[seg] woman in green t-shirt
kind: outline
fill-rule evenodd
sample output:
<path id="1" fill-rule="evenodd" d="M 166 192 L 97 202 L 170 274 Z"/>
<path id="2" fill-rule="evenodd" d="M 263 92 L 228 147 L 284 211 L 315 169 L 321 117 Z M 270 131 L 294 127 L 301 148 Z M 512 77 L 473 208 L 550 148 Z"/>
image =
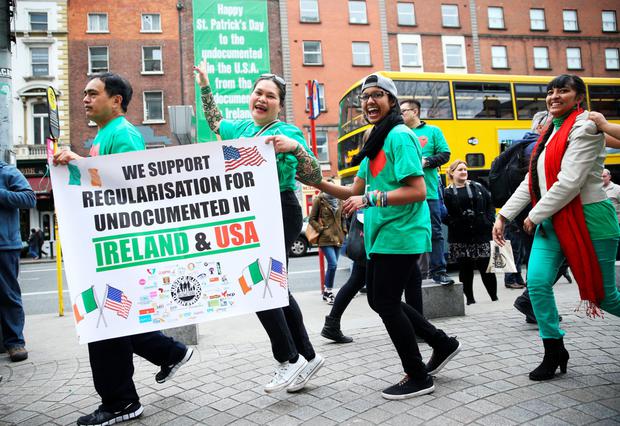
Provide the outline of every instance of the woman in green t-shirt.
<path id="1" fill-rule="evenodd" d="M 215 102 L 206 71 L 205 62 L 194 68 L 197 82 L 201 88 L 201 97 L 205 116 L 211 129 L 224 140 L 262 136 L 267 136 L 267 142 L 273 143 L 276 153 L 286 251 L 299 235 L 302 227 L 302 216 L 301 207 L 294 192 L 296 178 L 307 184 L 318 184 L 321 180 L 321 171 L 318 163 L 307 146 L 302 131 L 293 125 L 279 121 L 278 116 L 284 105 L 286 90 L 286 82 L 282 78 L 274 74 L 263 74 L 254 83 L 252 92 L 249 99 L 249 109 L 252 118 L 243 120 L 224 120 Z M 273 392 L 285 389 L 289 392 L 300 391 L 324 364 L 324 358 L 315 352 L 304 325 L 301 310 L 289 290 L 289 306 L 256 313 L 270 339 L 274 357 L 278 362 L 273 379 L 263 388 L 267 392 Z"/>
<path id="2" fill-rule="evenodd" d="M 460 343 L 432 325 L 415 309 L 401 301 L 404 288 L 420 277 L 417 261 L 420 254 L 431 251 L 431 232 L 420 146 L 415 135 L 403 122 L 397 98 L 397 91 L 393 81 L 379 74 L 372 74 L 364 79 L 360 101 L 366 120 L 375 126 L 361 151 L 354 159 L 354 164 L 360 164 L 358 175 L 350 188 L 323 181 L 318 188 L 346 201 L 342 204 L 346 215 L 364 207 L 364 233 L 365 247 L 368 258 L 366 269 L 367 296 L 370 307 L 379 314 L 400 357 L 406 376 L 402 381 L 385 389 L 381 394 L 385 399 L 398 400 L 426 394 L 434 391 L 432 375 L 440 371 L 460 350 Z M 424 364 L 416 342 L 416 333 L 433 348 L 433 354 L 428 364 Z"/>

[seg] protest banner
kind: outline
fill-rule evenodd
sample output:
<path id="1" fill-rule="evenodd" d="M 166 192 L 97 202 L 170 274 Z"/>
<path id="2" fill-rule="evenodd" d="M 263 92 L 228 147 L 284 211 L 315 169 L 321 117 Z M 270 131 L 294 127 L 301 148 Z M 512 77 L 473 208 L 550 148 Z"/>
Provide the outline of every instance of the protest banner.
<path id="1" fill-rule="evenodd" d="M 264 144 L 264 137 L 239 141 L 225 141 L 86 158 L 64 166 L 50 167 L 67 278 L 79 342 L 84 343 L 115 337 L 180 326 L 288 305 L 285 251 L 275 153 L 272 144 Z"/>

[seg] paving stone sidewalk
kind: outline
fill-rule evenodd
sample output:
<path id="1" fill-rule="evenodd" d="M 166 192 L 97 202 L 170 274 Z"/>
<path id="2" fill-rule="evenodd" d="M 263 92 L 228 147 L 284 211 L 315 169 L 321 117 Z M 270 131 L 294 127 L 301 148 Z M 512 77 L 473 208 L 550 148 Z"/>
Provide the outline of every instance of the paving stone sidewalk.
<path id="1" fill-rule="evenodd" d="M 262 390 L 274 367 L 269 344 L 263 335 L 254 336 L 256 319 L 248 315 L 228 324 L 237 329 L 248 323 L 246 339 L 236 338 L 232 344 L 225 341 L 225 327 L 212 334 L 203 335 L 194 357 L 170 382 L 160 385 L 155 382 L 156 367 L 137 357 L 135 379 L 145 410 L 141 419 L 126 424 L 223 425 L 297 425 L 374 424 L 400 425 L 511 425 L 516 424 L 549 425 L 620 425 L 620 319 L 607 314 L 604 319 L 590 320 L 572 310 L 575 305 L 573 295 L 560 303 L 570 360 L 567 374 L 552 381 L 531 382 L 526 375 L 542 360 L 542 345 L 535 326 L 525 324 L 521 315 L 513 309 L 480 310 L 466 316 L 434 320 L 435 325 L 460 338 L 464 349 L 435 379 L 436 390 L 433 394 L 402 401 L 387 401 L 380 396 L 380 390 L 402 379 L 402 368 L 383 326 L 376 320 L 372 325 L 345 330 L 355 338 L 354 343 L 345 345 L 332 344 L 321 338 L 316 327 L 311 328 L 311 338 L 317 349 L 326 359 L 326 364 L 304 391 L 296 394 L 279 393 L 267 394 Z M 69 346 L 59 338 L 56 346 L 35 348 L 30 359 L 21 363 L 12 363 L 0 355 L 0 373 L 4 378 L 0 385 L 0 424 L 49 425 L 75 424 L 77 417 L 92 411 L 99 402 L 94 390 L 85 346 Z M 53 343 L 56 333 L 75 334 L 71 320 L 63 320 L 61 330 L 51 328 L 50 321 L 34 319 L 36 328 Z M 358 297 L 352 310 L 375 316 Z M 425 360 L 430 356 L 431 349 L 422 343 L 421 348 Z M 305 298 L 299 301 L 305 314 Z"/>

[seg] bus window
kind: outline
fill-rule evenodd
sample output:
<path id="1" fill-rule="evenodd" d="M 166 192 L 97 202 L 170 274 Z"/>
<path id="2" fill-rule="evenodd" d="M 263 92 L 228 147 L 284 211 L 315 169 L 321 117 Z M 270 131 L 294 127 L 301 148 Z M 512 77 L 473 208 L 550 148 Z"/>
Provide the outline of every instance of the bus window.
<path id="1" fill-rule="evenodd" d="M 340 114 L 339 137 L 344 135 L 365 125 L 368 124 L 364 118 L 358 97 L 361 92 L 361 86 L 352 90 L 340 101 Z"/>
<path id="2" fill-rule="evenodd" d="M 601 113 L 608 119 L 620 119 L 620 86 L 596 85 L 588 85 L 588 89 L 590 98 L 590 109 Z"/>
<path id="3" fill-rule="evenodd" d="M 468 167 L 484 167 L 485 163 L 485 159 L 484 154 L 480 153 L 472 153 L 470 154 L 466 154 L 466 156 L 465 160 L 467 164 Z"/>
<path id="4" fill-rule="evenodd" d="M 546 111 L 546 91 L 547 84 L 514 84 L 518 120 L 519 119 L 530 120 L 533 118 L 534 114 L 540 111 Z"/>
<path id="5" fill-rule="evenodd" d="M 420 119 L 453 119 L 453 114 L 450 99 L 450 91 L 448 82 L 438 81 L 420 81 L 410 80 L 408 81 L 398 80 L 394 82 L 397 88 L 400 101 L 413 97 L 421 103 L 421 108 Z"/>
<path id="6" fill-rule="evenodd" d="M 352 167 L 351 165 L 352 157 L 360 151 L 363 144 L 363 136 L 365 132 L 359 132 L 343 141 L 338 144 L 338 170 L 343 170 Z"/>
<path id="7" fill-rule="evenodd" d="M 457 119 L 513 119 L 514 115 L 512 105 L 512 98 L 509 83 L 488 83 L 466 82 L 454 82 L 454 89 Z"/>

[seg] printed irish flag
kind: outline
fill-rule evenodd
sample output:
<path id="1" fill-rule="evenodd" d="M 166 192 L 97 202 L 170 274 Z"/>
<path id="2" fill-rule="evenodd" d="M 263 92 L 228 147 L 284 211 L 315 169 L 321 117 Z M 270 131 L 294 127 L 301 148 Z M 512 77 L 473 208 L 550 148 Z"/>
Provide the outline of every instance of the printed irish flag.
<path id="1" fill-rule="evenodd" d="M 257 284 L 264 280 L 264 276 L 258 259 L 252 263 L 244 268 L 241 276 L 238 281 L 244 294 L 246 294 L 250 291 L 252 286 Z"/>
<path id="2" fill-rule="evenodd" d="M 94 290 L 92 286 L 83 292 L 78 297 L 73 305 L 74 316 L 75 316 L 77 323 L 81 322 L 87 314 L 98 309 L 98 306 L 95 297 Z"/>

